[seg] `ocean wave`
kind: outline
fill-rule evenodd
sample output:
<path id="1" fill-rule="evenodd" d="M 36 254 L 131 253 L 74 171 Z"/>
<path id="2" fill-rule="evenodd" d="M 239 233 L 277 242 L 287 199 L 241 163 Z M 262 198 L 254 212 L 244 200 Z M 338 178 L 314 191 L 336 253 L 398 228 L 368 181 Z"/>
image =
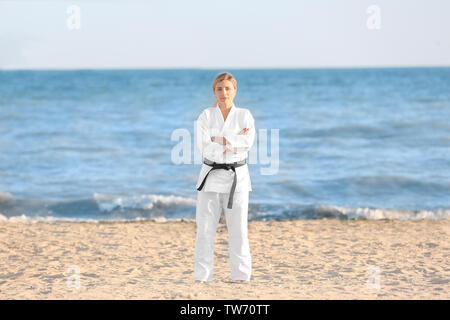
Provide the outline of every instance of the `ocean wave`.
<path id="1" fill-rule="evenodd" d="M 450 209 L 440 208 L 432 210 L 404 210 L 392 209 L 370 208 L 351 208 L 335 207 L 335 209 L 341 212 L 345 216 L 349 219 L 361 219 L 378 220 L 382 219 L 395 220 L 418 220 L 429 219 L 433 220 L 446 219 L 450 218 Z"/>
<path id="2" fill-rule="evenodd" d="M 180 206 L 195 206 L 196 202 L 196 199 L 187 198 L 171 195 L 168 196 L 151 194 L 149 195 L 125 196 L 113 195 L 94 193 L 94 198 L 101 210 L 108 212 L 118 208 L 123 210 L 128 208 L 137 209 L 144 209 L 149 210 L 158 207 Z"/>
<path id="3" fill-rule="evenodd" d="M 45 221 L 49 222 L 56 221 L 90 222 L 103 221 L 135 221 L 144 220 L 167 221 L 177 221 L 181 219 L 191 219 L 195 214 L 195 208 L 196 200 L 173 195 L 165 195 L 149 194 L 129 196 L 95 193 L 91 199 L 84 199 L 65 201 L 54 201 L 38 199 L 26 199 L 16 198 L 7 193 L 2 193 L 2 197 L 3 201 L 0 201 L 0 221 L 18 222 L 22 221 L 26 222 L 31 221 Z"/>
<path id="4" fill-rule="evenodd" d="M 13 196 L 9 193 L 0 191 L 0 203 L 8 201 L 13 199 Z"/>
<path id="5" fill-rule="evenodd" d="M 195 208 L 196 200 L 172 195 L 157 195 L 153 194 L 136 196 L 124 196 L 95 193 L 93 199 L 64 202 L 54 202 L 32 199 L 28 200 L 12 198 L 0 204 L 0 222 L 22 222 L 26 223 L 45 222 L 110 222 L 151 221 L 161 222 L 174 221 L 195 221 Z M 249 203 L 248 221 L 254 221 L 308 219 L 368 220 L 437 220 L 450 218 L 450 208 L 443 207 L 430 209 L 421 209 L 413 210 L 386 208 L 354 207 L 347 207 L 323 204 L 312 204 L 308 205 L 295 203 L 288 204 L 264 203 Z"/>
<path id="6" fill-rule="evenodd" d="M 111 219 L 104 219 L 82 218 L 69 218 L 49 216 L 27 216 L 23 214 L 19 216 L 6 217 L 6 216 L 0 213 L 0 223 L 18 223 L 33 224 L 41 222 L 48 223 L 65 222 L 88 223 L 107 223 L 128 222 L 153 221 L 159 223 L 163 223 L 172 221 L 179 222 L 183 221 L 186 222 L 195 222 L 195 219 L 189 218 L 176 218 L 168 219 L 164 217 L 160 217 L 148 218 L 137 217 L 132 219 L 128 219 L 124 218 L 120 219 L 115 218 Z"/>
<path id="7" fill-rule="evenodd" d="M 329 219 L 352 220 L 358 219 L 369 220 L 380 220 L 384 219 L 391 220 L 429 220 L 450 219 L 450 208 L 422 209 L 412 210 L 381 208 L 357 207 L 345 207 L 319 204 L 317 205 L 289 205 L 284 207 L 280 207 L 276 205 L 258 205 L 250 206 L 249 213 L 249 220 L 266 220 L 305 219 Z"/>

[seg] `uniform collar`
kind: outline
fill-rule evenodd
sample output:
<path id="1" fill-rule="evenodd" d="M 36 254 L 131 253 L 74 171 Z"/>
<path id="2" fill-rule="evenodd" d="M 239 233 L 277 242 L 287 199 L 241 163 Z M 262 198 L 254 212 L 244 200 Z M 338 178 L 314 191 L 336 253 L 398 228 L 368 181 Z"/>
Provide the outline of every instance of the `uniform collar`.
<path id="1" fill-rule="evenodd" d="M 227 119 L 223 122 L 226 123 L 227 123 L 229 118 L 231 114 L 235 111 L 236 107 L 233 101 L 232 104 L 232 105 L 228 114 Z M 220 114 L 220 118 L 221 116 L 223 121 L 223 116 L 221 111 L 220 108 L 219 104 L 217 102 L 217 107 L 216 105 L 217 112 Z"/>

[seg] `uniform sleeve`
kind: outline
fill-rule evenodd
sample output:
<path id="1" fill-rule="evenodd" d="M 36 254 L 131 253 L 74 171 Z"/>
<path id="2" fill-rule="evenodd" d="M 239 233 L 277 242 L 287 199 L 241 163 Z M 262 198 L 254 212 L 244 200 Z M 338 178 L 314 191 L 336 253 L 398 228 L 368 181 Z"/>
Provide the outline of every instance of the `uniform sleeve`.
<path id="1" fill-rule="evenodd" d="M 220 162 L 223 156 L 223 153 L 225 149 L 225 146 L 216 142 L 211 142 L 211 135 L 208 129 L 208 121 L 205 111 L 199 117 L 196 124 L 197 130 L 197 145 L 203 157 L 208 159 L 212 161 Z"/>
<path id="2" fill-rule="evenodd" d="M 248 152 L 252 146 L 254 142 L 255 136 L 255 122 L 251 113 L 248 109 L 245 115 L 245 128 L 247 128 L 250 130 L 245 134 L 238 134 L 239 132 L 233 135 L 226 135 L 225 137 L 227 141 L 229 141 L 230 145 L 227 145 L 227 148 L 232 148 L 232 149 L 236 148 L 236 152 Z M 240 132 L 243 128 L 240 128 Z"/>

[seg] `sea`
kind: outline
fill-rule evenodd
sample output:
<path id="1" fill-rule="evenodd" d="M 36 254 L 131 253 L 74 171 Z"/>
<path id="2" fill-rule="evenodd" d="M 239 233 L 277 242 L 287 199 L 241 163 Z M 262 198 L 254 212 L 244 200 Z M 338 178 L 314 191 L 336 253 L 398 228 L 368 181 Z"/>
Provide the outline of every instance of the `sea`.
<path id="1" fill-rule="evenodd" d="M 413 68 L 289 69 L 234 69 L 44 70 L 0 70 L 0 222 L 73 221 L 77 222 L 154 221 L 195 221 L 196 187 L 201 161 L 195 141 L 195 123 L 201 112 L 216 102 L 212 87 L 213 78 L 222 72 L 230 72 L 237 80 L 236 106 L 250 110 L 255 120 L 256 137 L 248 159 L 252 188 L 249 198 L 248 220 L 319 219 L 380 219 L 395 220 L 449 219 L 450 209 L 450 67 L 418 67 Z"/>

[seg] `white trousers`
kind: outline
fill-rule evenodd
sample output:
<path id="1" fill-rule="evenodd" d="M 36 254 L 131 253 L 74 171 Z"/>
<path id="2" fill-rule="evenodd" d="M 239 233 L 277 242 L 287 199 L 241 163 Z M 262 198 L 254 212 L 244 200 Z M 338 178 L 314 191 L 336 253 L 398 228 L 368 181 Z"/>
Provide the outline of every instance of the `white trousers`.
<path id="1" fill-rule="evenodd" d="M 248 206 L 249 192 L 235 192 L 234 196 L 232 209 L 227 208 L 229 193 L 223 193 L 199 191 L 197 195 L 196 216 L 196 223 L 197 229 L 195 245 L 194 262 L 194 280 L 213 281 L 214 247 L 214 240 L 218 224 L 222 210 L 224 210 L 228 230 L 229 250 L 230 268 L 232 280 L 250 280 L 251 276 L 251 257 L 248 238 L 248 230 L 247 226 L 248 218 Z"/>

